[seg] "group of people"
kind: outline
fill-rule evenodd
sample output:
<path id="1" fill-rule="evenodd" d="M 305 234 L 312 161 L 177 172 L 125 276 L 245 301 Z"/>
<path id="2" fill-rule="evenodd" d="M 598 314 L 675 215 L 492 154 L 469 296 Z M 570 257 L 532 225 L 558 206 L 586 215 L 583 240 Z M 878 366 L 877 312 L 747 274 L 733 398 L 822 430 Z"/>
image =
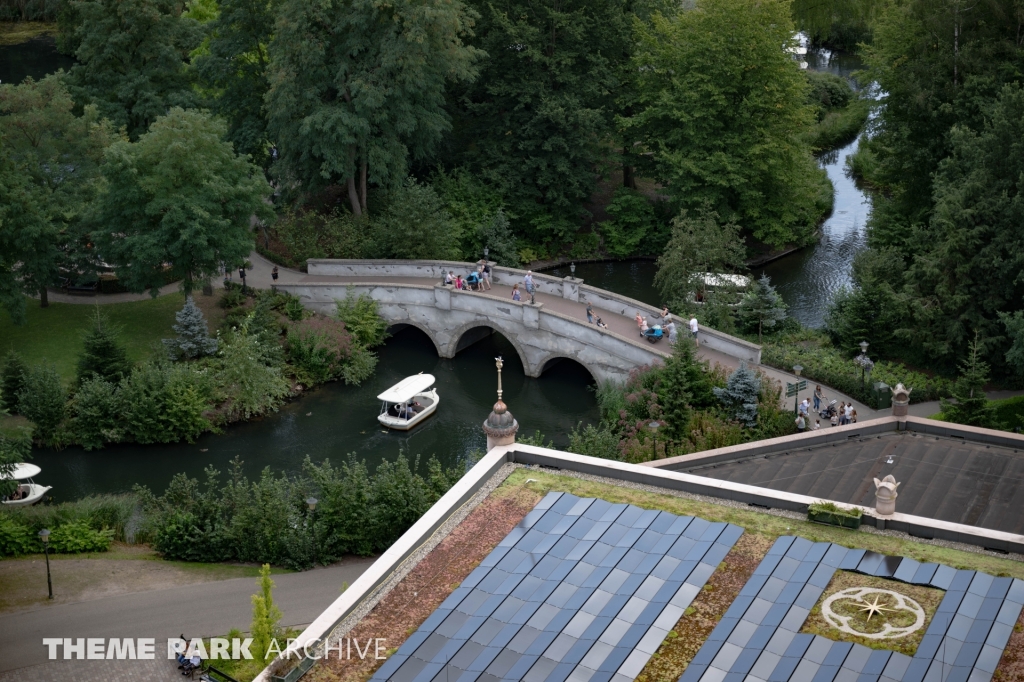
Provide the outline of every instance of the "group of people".
<path id="1" fill-rule="evenodd" d="M 660 316 L 662 329 L 668 334 L 668 339 L 671 344 L 675 344 L 678 338 L 678 334 L 674 319 L 670 314 L 666 305 L 661 310 Z M 635 318 L 641 337 L 645 338 L 651 328 L 646 317 L 642 313 L 638 311 Z M 698 335 L 699 333 L 699 327 L 697 319 L 694 315 L 688 322 L 691 335 L 695 343 L 699 345 Z"/>
<path id="2" fill-rule="evenodd" d="M 410 420 L 417 414 L 423 411 L 425 408 L 422 404 L 414 400 L 410 403 L 406 404 L 398 404 L 392 405 L 389 409 L 390 414 L 401 419 Z"/>
<path id="3" fill-rule="evenodd" d="M 452 286 L 457 290 L 487 291 L 491 289 L 491 268 L 489 263 L 485 262 L 481 262 L 475 271 L 470 272 L 464 279 L 461 274 L 456 275 L 452 269 L 444 274 L 444 286 Z"/>
<path id="4" fill-rule="evenodd" d="M 837 408 L 834 401 L 823 408 L 825 398 L 821 386 L 817 385 L 813 394 L 813 409 L 819 416 L 815 419 L 813 425 L 810 425 L 810 417 L 811 401 L 806 398 L 799 403 L 797 410 L 796 426 L 798 431 L 802 432 L 808 429 L 816 430 L 821 428 L 820 418 L 827 419 L 831 426 L 845 425 L 857 422 L 858 414 L 852 403 L 841 402 Z"/>

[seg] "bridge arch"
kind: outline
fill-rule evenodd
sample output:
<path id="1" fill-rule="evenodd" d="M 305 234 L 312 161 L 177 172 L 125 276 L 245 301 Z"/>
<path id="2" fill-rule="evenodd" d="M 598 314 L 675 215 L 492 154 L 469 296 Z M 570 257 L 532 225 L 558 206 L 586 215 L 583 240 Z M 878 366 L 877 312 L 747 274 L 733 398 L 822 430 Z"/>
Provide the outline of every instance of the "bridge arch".
<path id="1" fill-rule="evenodd" d="M 600 384 L 599 376 L 589 364 L 576 357 L 568 354 L 552 353 L 543 358 L 538 364 L 538 368 L 537 377 L 541 376 L 552 366 L 561 360 L 568 360 L 578 365 L 586 370 L 590 375 L 595 384 Z"/>
<path id="2" fill-rule="evenodd" d="M 389 324 L 388 328 L 388 332 L 399 331 L 406 327 L 411 327 L 421 331 L 429 338 L 435 349 L 439 357 L 446 357 L 441 346 L 438 342 L 433 331 L 427 326 L 417 321 L 406 319 Z"/>
<path id="3" fill-rule="evenodd" d="M 539 376 L 532 372 L 532 366 L 524 349 L 518 340 L 514 331 L 505 328 L 501 325 L 491 320 L 483 319 L 477 319 L 461 325 L 451 332 L 451 339 L 446 354 L 442 357 L 454 358 L 459 350 L 459 343 L 467 332 L 477 328 L 488 328 L 501 334 L 515 348 L 527 376 Z"/>

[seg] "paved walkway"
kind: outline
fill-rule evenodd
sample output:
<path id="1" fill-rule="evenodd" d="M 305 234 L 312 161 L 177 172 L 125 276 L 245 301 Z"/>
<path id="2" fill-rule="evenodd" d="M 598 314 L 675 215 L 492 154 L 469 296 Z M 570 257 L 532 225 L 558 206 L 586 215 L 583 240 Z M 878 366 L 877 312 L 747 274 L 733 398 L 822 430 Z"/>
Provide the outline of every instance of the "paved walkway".
<path id="1" fill-rule="evenodd" d="M 330 282 L 371 282 L 379 279 L 383 281 L 431 286 L 438 282 L 435 278 L 392 277 L 384 278 L 311 276 L 297 270 L 279 266 L 279 283 Z M 254 251 L 248 257 L 254 268 L 247 272 L 246 284 L 256 288 L 268 288 L 273 284 L 272 271 L 275 264 Z M 70 303 L 100 304 L 147 299 L 149 294 L 122 294 L 91 296 L 71 296 L 51 291 L 50 300 Z M 547 309 L 578 319 L 586 319 L 585 303 L 577 303 L 549 294 L 538 293 L 535 299 Z M 597 310 L 612 331 L 627 337 L 640 336 L 633 319 L 608 312 Z M 877 411 L 842 393 L 823 385 L 826 398 L 853 404 L 861 420 L 889 414 L 889 410 Z M 738 359 L 701 346 L 698 354 L 705 360 L 734 370 L 739 364 Z M 939 401 L 911 404 L 909 412 L 912 416 L 928 417 L 940 411 Z M 764 365 L 759 365 L 762 371 L 785 387 L 786 383 L 795 383 L 798 379 L 795 375 Z M 483 294 L 510 299 L 512 288 L 495 284 L 492 290 Z M 997 391 L 989 393 L 989 398 L 995 400 L 1024 394 L 1024 391 Z M 808 388 L 798 394 L 798 400 L 812 399 L 815 382 L 808 380 Z M 177 284 L 171 284 L 160 289 L 160 296 L 177 290 Z M 685 324 L 679 324 L 680 339 L 685 339 Z M 239 282 L 237 272 L 232 272 L 232 281 Z M 216 281 L 214 286 L 221 288 L 223 283 Z M 468 291 L 466 295 L 480 295 Z"/>
<path id="2" fill-rule="evenodd" d="M 258 590 L 255 578 L 239 578 L 117 596 L 70 604 L 62 604 L 2 615 L 0 621 L 0 682 L 95 680 L 117 680 L 182 679 L 174 664 L 166 659 L 166 640 L 182 633 L 191 638 L 225 635 L 231 629 L 247 630 L 251 620 L 251 596 Z M 326 568 L 274 576 L 274 599 L 283 614 L 282 626 L 305 626 L 314 620 L 341 592 L 344 583 L 352 584 L 374 560 L 355 557 Z M 41 642 L 44 637 L 75 638 L 156 638 L 157 661 L 47 661 L 47 650 Z"/>

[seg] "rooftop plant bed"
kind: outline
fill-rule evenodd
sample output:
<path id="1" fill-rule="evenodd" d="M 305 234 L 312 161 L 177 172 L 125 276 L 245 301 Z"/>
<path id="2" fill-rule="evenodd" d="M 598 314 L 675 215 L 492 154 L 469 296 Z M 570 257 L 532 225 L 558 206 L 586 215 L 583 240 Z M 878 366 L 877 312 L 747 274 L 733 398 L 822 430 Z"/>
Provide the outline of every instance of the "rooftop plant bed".
<path id="1" fill-rule="evenodd" d="M 819 501 L 808 506 L 808 519 L 813 522 L 837 526 L 845 528 L 857 529 L 861 526 L 862 514 L 861 509 L 844 507 L 828 501 Z"/>

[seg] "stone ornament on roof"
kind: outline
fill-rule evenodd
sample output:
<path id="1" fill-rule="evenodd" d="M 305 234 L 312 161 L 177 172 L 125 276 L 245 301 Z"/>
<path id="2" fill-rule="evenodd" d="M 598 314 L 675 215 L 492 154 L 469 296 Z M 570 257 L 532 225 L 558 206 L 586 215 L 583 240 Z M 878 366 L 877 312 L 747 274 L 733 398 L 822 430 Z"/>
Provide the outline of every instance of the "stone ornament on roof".
<path id="1" fill-rule="evenodd" d="M 873 479 L 876 487 L 876 512 L 881 515 L 890 515 L 895 513 L 895 501 L 898 494 L 896 490 L 899 484 L 891 474 L 884 477 L 881 481 L 876 478 Z"/>
<path id="2" fill-rule="evenodd" d="M 892 394 L 892 404 L 893 416 L 902 417 L 906 417 L 908 413 L 908 408 L 910 397 L 912 390 L 907 388 L 900 382 L 894 387 L 889 387 Z"/>
<path id="3" fill-rule="evenodd" d="M 519 427 L 518 423 L 509 411 L 502 399 L 501 371 L 503 366 L 503 360 L 501 356 L 494 359 L 498 374 L 498 386 L 497 393 L 498 399 L 483 425 L 483 430 L 487 437 L 487 450 L 490 451 L 494 447 L 501 445 L 509 445 L 515 442 L 515 436 Z"/>

